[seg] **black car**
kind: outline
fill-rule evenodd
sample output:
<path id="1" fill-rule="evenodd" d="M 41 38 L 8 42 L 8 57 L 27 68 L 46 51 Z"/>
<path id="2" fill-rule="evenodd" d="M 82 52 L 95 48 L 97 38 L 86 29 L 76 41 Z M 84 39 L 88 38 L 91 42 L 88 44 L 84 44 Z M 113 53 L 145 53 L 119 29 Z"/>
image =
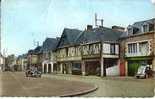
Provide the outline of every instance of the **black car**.
<path id="1" fill-rule="evenodd" d="M 26 75 L 26 77 L 41 77 L 42 74 L 41 71 L 28 69 L 25 73 Z"/>

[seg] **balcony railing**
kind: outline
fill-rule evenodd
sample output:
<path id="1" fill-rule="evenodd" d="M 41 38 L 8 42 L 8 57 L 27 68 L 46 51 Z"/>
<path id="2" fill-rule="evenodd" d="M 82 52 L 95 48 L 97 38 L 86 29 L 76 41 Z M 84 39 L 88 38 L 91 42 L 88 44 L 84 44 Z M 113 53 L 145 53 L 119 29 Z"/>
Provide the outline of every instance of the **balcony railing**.
<path id="1" fill-rule="evenodd" d="M 125 57 L 130 57 L 143 56 L 150 56 L 150 52 L 138 52 L 136 53 L 128 53 L 124 54 L 127 56 Z"/>

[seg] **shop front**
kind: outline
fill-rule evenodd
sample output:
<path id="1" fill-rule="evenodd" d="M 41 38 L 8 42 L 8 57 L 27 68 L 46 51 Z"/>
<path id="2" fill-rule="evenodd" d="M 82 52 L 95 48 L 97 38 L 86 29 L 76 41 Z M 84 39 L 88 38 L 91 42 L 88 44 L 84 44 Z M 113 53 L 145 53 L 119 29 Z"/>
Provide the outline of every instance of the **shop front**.
<path id="1" fill-rule="evenodd" d="M 138 68 L 142 65 L 146 65 L 151 67 L 152 69 L 152 57 L 131 57 L 133 58 L 129 57 L 131 58 L 127 58 L 127 63 L 128 67 L 127 65 L 128 70 L 127 68 L 128 74 L 128 76 L 135 76 L 135 75 L 137 72 Z"/>
<path id="2" fill-rule="evenodd" d="M 101 71 L 100 66 L 100 59 L 84 59 L 85 69 L 85 75 L 98 75 L 99 76 L 101 72 L 100 69 Z"/>

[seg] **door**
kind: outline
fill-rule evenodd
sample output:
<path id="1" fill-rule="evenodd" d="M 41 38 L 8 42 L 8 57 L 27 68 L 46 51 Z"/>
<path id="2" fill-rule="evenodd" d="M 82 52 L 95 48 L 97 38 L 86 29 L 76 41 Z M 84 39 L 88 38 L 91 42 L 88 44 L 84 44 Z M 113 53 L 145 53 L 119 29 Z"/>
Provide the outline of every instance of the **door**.
<path id="1" fill-rule="evenodd" d="M 48 72 L 47 71 L 47 64 L 44 64 L 44 73 Z"/>
<path id="2" fill-rule="evenodd" d="M 128 61 L 128 76 L 135 76 L 135 75 L 137 72 L 140 65 L 139 61 Z"/>
<path id="3" fill-rule="evenodd" d="M 51 64 L 48 64 L 48 73 L 51 73 Z"/>

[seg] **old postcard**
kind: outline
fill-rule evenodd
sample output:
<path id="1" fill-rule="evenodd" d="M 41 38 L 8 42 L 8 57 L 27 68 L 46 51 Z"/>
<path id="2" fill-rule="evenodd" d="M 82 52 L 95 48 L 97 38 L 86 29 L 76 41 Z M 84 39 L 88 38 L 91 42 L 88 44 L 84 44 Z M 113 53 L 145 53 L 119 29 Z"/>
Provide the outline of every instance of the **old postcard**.
<path id="1" fill-rule="evenodd" d="M 155 93 L 155 0 L 1 0 L 1 10 L 0 55 L 0 97 L 154 97 Z"/>

